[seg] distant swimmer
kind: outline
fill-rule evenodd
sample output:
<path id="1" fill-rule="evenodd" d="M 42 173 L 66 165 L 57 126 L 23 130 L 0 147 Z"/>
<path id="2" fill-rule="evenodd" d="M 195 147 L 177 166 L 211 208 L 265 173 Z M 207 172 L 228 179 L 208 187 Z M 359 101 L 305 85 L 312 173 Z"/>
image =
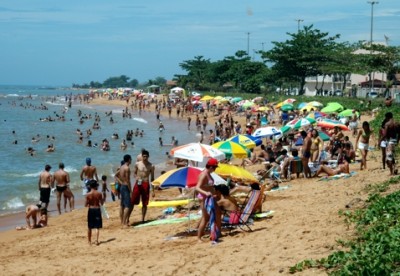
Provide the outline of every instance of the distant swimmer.
<path id="1" fill-rule="evenodd" d="M 48 146 L 46 150 L 46 152 L 54 152 L 55 150 L 55 148 L 53 144 L 52 144 L 48 145 Z"/>
<path id="2" fill-rule="evenodd" d="M 165 130 L 165 128 L 162 122 L 160 120 L 159 127 L 159 131 L 161 132 Z"/>

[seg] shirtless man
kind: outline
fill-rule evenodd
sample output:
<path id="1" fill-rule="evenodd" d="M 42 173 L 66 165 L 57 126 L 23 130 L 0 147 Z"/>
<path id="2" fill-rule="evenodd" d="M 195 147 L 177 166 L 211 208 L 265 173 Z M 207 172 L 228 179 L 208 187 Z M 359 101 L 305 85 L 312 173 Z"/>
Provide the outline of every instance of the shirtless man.
<path id="1" fill-rule="evenodd" d="M 98 181 L 98 178 L 97 171 L 96 167 L 91 165 L 91 158 L 87 157 L 89 158 L 86 158 L 86 164 L 82 169 L 80 176 L 81 181 L 85 182 L 84 183 L 84 187 L 86 187 L 86 192 L 90 192 L 91 189 L 90 188 L 88 184 L 89 181 L 93 179 L 97 181 Z"/>
<path id="2" fill-rule="evenodd" d="M 307 135 L 307 132 L 303 131 L 301 131 L 301 135 L 303 139 L 302 152 L 302 162 L 304 170 L 304 174 L 306 178 L 310 178 L 311 176 L 311 171 L 308 165 L 310 157 L 311 157 L 311 146 L 312 142 L 311 138 Z"/>
<path id="3" fill-rule="evenodd" d="M 132 192 L 130 177 L 131 172 L 129 167 L 131 163 L 132 159 L 130 155 L 126 154 L 123 158 L 123 163 L 115 175 L 115 180 L 120 186 L 120 199 L 121 197 L 120 206 L 120 215 L 121 225 L 124 227 L 129 227 L 129 221 L 130 215 L 133 209 L 130 196 Z"/>
<path id="4" fill-rule="evenodd" d="M 332 176 L 337 175 L 343 173 L 348 174 L 350 173 L 349 166 L 350 158 L 347 156 L 345 156 L 344 159 L 344 163 L 339 165 L 338 166 L 336 169 L 333 169 L 326 165 L 321 165 L 317 172 L 315 176 L 318 177 L 320 173 L 324 172 L 325 173 L 329 176 Z"/>
<path id="5" fill-rule="evenodd" d="M 146 221 L 145 220 L 145 216 L 147 211 L 147 207 L 149 200 L 150 189 L 152 191 L 152 195 L 154 198 L 154 191 L 151 182 L 154 181 L 154 166 L 148 160 L 149 156 L 149 152 L 143 149 L 142 154 L 142 161 L 136 162 L 134 169 L 134 177 L 136 180 L 135 184 L 133 188 L 131 200 L 133 205 L 138 205 L 141 197 L 142 203 L 142 222 Z"/>
<path id="6" fill-rule="evenodd" d="M 394 167 L 396 166 L 395 161 L 395 147 L 398 143 L 400 138 L 400 136 L 398 132 L 398 128 L 395 121 L 394 120 L 392 112 L 388 112 L 385 114 L 385 118 L 386 122 L 383 129 L 382 134 L 382 141 L 385 141 L 386 147 L 386 163 L 388 167 L 390 170 L 390 175 L 394 175 L 397 174 L 397 169 Z"/>
<path id="7" fill-rule="evenodd" d="M 41 173 L 39 177 L 38 186 L 40 193 L 40 201 L 45 204 L 45 208 L 47 209 L 49 204 L 50 198 L 51 188 L 53 188 L 53 178 L 51 174 L 50 175 L 51 166 L 47 164 L 45 166 L 45 170 Z"/>
<path id="8" fill-rule="evenodd" d="M 65 196 L 65 191 L 70 188 L 69 187 L 70 178 L 68 172 L 64 171 L 64 163 L 60 162 L 62 163 L 59 163 L 59 170 L 54 173 L 53 184 L 52 186 L 54 187 L 54 182 L 56 183 L 57 199 L 57 206 L 59 214 L 61 214 L 61 198 L 63 194 L 64 196 L 64 201 L 66 201 Z"/>
<path id="9" fill-rule="evenodd" d="M 96 240 L 95 244 L 99 246 L 99 229 L 102 228 L 102 218 L 100 206 L 103 205 L 104 201 L 101 193 L 97 191 L 99 184 L 93 179 L 89 181 L 90 192 L 86 194 L 85 198 L 85 202 L 84 206 L 88 208 L 88 214 L 87 218 L 88 226 L 88 242 L 91 246 L 92 229 L 96 229 Z"/>

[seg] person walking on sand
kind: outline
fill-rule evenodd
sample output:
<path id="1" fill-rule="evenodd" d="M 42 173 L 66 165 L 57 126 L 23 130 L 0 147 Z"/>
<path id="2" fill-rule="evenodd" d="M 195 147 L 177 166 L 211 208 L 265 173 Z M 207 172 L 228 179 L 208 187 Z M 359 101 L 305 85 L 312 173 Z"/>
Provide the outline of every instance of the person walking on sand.
<path id="1" fill-rule="evenodd" d="M 40 201 L 45 204 L 45 208 L 47 209 L 49 204 L 50 198 L 51 188 L 53 188 L 53 178 L 50 172 L 51 168 L 51 166 L 47 164 L 45 165 L 45 169 L 39 176 L 38 186 L 40 193 Z"/>
<path id="2" fill-rule="evenodd" d="M 132 191 L 130 178 L 131 172 L 129 167 L 132 161 L 131 155 L 127 154 L 123 158 L 123 163 L 115 175 L 115 181 L 119 184 L 120 190 L 119 194 L 121 199 L 120 202 L 120 215 L 121 225 L 124 227 L 129 227 L 129 220 L 131 213 L 133 209 L 130 196 Z"/>
<path id="3" fill-rule="evenodd" d="M 373 136 L 373 131 L 370 127 L 369 123 L 365 120 L 362 125 L 362 129 L 359 130 L 356 140 L 356 145 L 358 145 L 358 148 L 361 152 L 362 157 L 360 166 L 360 170 L 367 169 L 367 156 L 369 148 L 369 141 L 372 134 Z"/>
<path id="4" fill-rule="evenodd" d="M 60 215 L 61 213 L 61 199 L 64 194 L 65 196 L 65 192 L 69 186 L 70 178 L 69 174 L 64 169 L 64 163 L 60 162 L 62 163 L 59 163 L 59 170 L 57 170 L 54 174 L 53 181 L 53 185 L 52 185 L 54 188 L 54 181 L 56 185 L 57 197 L 57 208 Z M 66 200 L 64 196 L 64 203 L 66 203 Z"/>
<path id="5" fill-rule="evenodd" d="M 103 198 L 101 193 L 97 191 L 99 185 L 97 181 L 93 179 L 89 181 L 90 192 L 86 194 L 85 198 L 85 202 L 84 206 L 89 208 L 88 209 L 87 221 L 88 225 L 88 242 L 90 246 L 92 243 L 92 229 L 96 229 L 96 239 L 95 244 L 99 246 L 99 231 L 102 227 L 102 218 L 100 206 L 104 204 Z"/>
<path id="6" fill-rule="evenodd" d="M 96 167 L 91 165 L 91 158 L 87 157 L 89 158 L 86 158 L 86 164 L 82 169 L 80 176 L 81 181 L 83 181 L 84 185 L 85 189 L 86 187 L 86 192 L 90 192 L 91 189 L 90 188 L 88 184 L 89 181 L 93 179 L 97 181 L 98 181 L 99 177 L 98 179 L 97 171 Z"/>
<path id="7" fill-rule="evenodd" d="M 150 195 L 150 191 L 152 191 L 152 195 L 154 198 L 154 191 L 151 182 L 154 181 L 154 167 L 150 161 L 149 163 L 149 152 L 145 149 L 142 153 L 142 161 L 136 162 L 134 169 L 134 177 L 136 181 L 133 187 L 132 195 L 131 199 L 133 205 L 138 205 L 141 198 L 142 204 L 142 222 L 145 222 L 145 218 L 147 210 L 147 206 L 149 201 Z"/>

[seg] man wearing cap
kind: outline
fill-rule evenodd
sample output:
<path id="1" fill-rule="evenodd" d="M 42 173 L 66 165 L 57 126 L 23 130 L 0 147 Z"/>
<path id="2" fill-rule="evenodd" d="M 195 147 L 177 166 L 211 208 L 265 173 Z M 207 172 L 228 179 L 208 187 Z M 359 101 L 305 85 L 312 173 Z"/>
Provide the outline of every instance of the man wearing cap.
<path id="1" fill-rule="evenodd" d="M 53 178 L 50 172 L 51 168 L 51 166 L 47 164 L 46 163 L 44 171 L 40 174 L 38 183 L 38 187 L 40 192 L 40 201 L 45 204 L 45 208 L 47 209 L 49 204 L 51 189 L 53 186 Z"/>
<path id="2" fill-rule="evenodd" d="M 84 183 L 85 188 L 86 186 L 86 191 L 84 194 L 88 193 L 91 190 L 88 184 L 89 181 L 93 179 L 97 181 L 98 181 L 98 178 L 97 171 L 96 167 L 91 165 L 91 158 L 87 157 L 89 158 L 86 158 L 86 164 L 82 169 L 80 176 L 80 178 Z"/>

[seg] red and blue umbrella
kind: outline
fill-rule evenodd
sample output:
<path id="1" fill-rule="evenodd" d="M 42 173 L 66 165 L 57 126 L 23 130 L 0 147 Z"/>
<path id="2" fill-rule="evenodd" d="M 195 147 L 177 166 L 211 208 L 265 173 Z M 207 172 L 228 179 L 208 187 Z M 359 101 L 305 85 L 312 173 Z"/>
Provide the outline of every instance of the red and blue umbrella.
<path id="1" fill-rule="evenodd" d="M 163 174 L 153 181 L 153 185 L 158 185 L 162 188 L 166 188 L 177 187 L 179 188 L 192 187 L 196 186 L 199 176 L 203 170 L 199 168 L 195 167 L 181 167 L 183 168 L 174 169 L 167 172 Z M 226 181 L 219 176 L 215 173 L 211 173 L 214 180 L 214 184 L 217 185 L 222 184 L 226 184 Z"/>

